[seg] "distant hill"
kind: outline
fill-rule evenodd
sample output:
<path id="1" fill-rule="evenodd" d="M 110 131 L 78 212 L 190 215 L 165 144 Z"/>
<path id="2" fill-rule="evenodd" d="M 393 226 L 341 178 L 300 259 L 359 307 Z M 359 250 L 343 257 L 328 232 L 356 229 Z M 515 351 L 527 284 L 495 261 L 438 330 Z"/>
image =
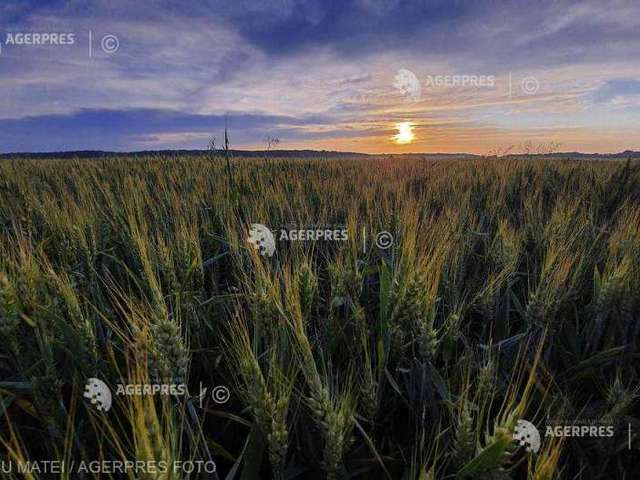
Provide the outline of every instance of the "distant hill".
<path id="1" fill-rule="evenodd" d="M 87 150 L 87 151 L 45 152 L 29 153 L 31 152 L 10 153 L 0 154 L 0 158 L 101 158 L 117 156 L 124 157 L 144 157 L 160 155 L 167 156 L 202 156 L 209 155 L 211 152 L 207 150 L 150 150 L 126 152 L 120 152 Z M 331 157 L 351 157 L 366 156 L 366 154 L 351 152 L 325 151 L 305 150 L 278 150 L 264 151 L 242 150 L 229 150 L 230 156 L 243 157 L 318 157 L 324 156 Z M 216 151 L 215 155 L 223 155 L 224 151 Z"/>
<path id="2" fill-rule="evenodd" d="M 629 150 L 617 153 L 608 153 L 604 154 L 592 153 L 570 152 L 563 152 L 531 155 L 536 157 L 567 158 L 571 158 L 578 159 L 582 158 L 587 159 L 595 159 L 616 158 L 625 159 L 629 158 L 636 159 L 640 158 L 640 152 Z M 516 157 L 526 155 L 513 155 Z"/>
<path id="3" fill-rule="evenodd" d="M 334 158 L 419 157 L 432 159 L 461 158 L 481 158 L 482 155 L 463 153 L 429 153 L 371 154 L 351 152 L 316 150 L 229 150 L 230 155 L 235 157 L 256 158 L 267 157 L 290 158 Z M 45 152 L 31 153 L 27 152 L 7 153 L 0 154 L 0 159 L 16 159 L 21 158 L 44 159 L 67 159 L 72 158 L 95 159 L 117 156 L 130 158 L 156 156 L 188 156 L 192 157 L 203 156 L 210 154 L 208 150 L 151 150 L 127 152 L 117 152 L 89 150 L 85 151 Z M 527 157 L 548 158 L 595 159 L 629 158 L 640 159 L 640 152 L 629 150 L 617 153 L 605 154 L 595 154 L 575 152 L 561 152 L 545 154 L 532 154 L 528 155 L 520 154 L 507 155 L 511 158 Z M 223 155 L 223 151 L 217 151 L 216 155 Z"/>

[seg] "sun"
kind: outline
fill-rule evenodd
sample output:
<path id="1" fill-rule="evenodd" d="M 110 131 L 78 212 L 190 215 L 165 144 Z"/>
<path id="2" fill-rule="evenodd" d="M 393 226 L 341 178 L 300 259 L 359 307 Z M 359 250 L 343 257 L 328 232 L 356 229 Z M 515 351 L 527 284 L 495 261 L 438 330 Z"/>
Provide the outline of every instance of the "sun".
<path id="1" fill-rule="evenodd" d="M 407 144 L 411 143 L 414 139 L 413 127 L 412 123 L 408 122 L 401 122 L 396 124 L 396 129 L 397 127 L 398 132 L 393 138 L 397 144 Z"/>

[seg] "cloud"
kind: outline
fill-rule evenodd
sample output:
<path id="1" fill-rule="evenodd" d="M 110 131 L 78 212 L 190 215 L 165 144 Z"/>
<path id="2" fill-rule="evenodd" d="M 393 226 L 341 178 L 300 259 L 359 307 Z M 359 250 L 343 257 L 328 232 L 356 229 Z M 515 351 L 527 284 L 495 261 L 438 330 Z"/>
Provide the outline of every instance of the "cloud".
<path id="1" fill-rule="evenodd" d="M 609 6 L 590 0 L 576 5 L 568 1 L 539 1 L 533 9 L 521 0 L 471 2 L 390 0 L 300 1 L 205 0 L 201 2 L 104 0 L 43 2 L 32 0 L 3 2 L 0 6 L 0 38 L 8 31 L 72 31 L 78 42 L 68 47 L 4 46 L 0 59 L 0 151 L 19 150 L 178 148 L 203 146 L 210 130 L 220 130 L 220 122 L 229 111 L 236 145 L 259 147 L 268 131 L 282 137 L 284 146 L 350 147 L 364 150 L 398 148 L 387 140 L 395 122 L 412 120 L 428 140 L 418 138 L 420 149 L 442 151 L 447 134 L 453 150 L 469 148 L 466 138 L 481 135 L 478 145 L 528 132 L 550 133 L 541 126 L 561 126 L 568 136 L 576 127 L 596 132 L 599 123 L 628 131 L 638 128 L 639 29 L 640 5 L 620 0 Z M 498 81 L 494 89 L 424 89 L 421 101 L 408 103 L 392 86 L 395 73 L 402 68 L 413 70 L 422 82 L 429 75 L 494 75 Z M 107 33 L 119 36 L 120 48 L 113 55 L 100 51 L 100 38 Z M 528 75 L 537 78 L 540 88 L 533 96 L 522 93 L 519 82 Z M 89 31 L 93 42 L 89 58 Z"/>
<path id="2" fill-rule="evenodd" d="M 595 103 L 600 104 L 605 103 L 620 103 L 624 97 L 636 97 L 640 95 L 640 79 L 618 79 L 608 80 L 590 95 L 590 99 Z"/>
<path id="3" fill-rule="evenodd" d="M 151 109 L 111 110 L 90 110 L 86 109 L 70 114 L 59 114 L 24 117 L 20 119 L 0 119 L 0 152 L 34 151 L 50 151 L 76 149 L 88 150 L 118 150 L 127 149 L 129 145 L 135 145 L 139 148 L 170 148 L 174 145 L 191 148 L 205 148 L 211 136 L 221 137 L 227 125 L 236 147 L 247 145 L 273 131 L 294 132 L 297 127 L 323 121 L 318 117 L 299 118 L 282 116 L 239 113 L 232 112 L 225 115 L 188 114 L 176 111 Z"/>

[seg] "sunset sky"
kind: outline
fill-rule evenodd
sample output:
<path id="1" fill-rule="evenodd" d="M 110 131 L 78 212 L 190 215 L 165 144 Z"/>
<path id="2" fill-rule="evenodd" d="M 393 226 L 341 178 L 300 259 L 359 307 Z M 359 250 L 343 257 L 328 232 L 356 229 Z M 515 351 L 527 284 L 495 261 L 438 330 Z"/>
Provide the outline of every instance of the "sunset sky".
<path id="1" fill-rule="evenodd" d="M 485 154 L 529 141 L 535 144 L 557 142 L 561 151 L 612 152 L 640 148 L 640 1 L 459 1 L 349 0 L 301 1 L 289 0 L 145 1 L 4 1 L 0 5 L 0 152 L 96 149 L 121 151 L 178 148 L 205 148 L 212 134 L 220 141 L 226 114 L 233 148 L 265 149 L 265 137 L 279 137 L 283 149 L 305 148 L 367 152 L 465 152 Z M 16 35 L 27 33 L 73 33 L 73 45 L 16 45 Z"/>

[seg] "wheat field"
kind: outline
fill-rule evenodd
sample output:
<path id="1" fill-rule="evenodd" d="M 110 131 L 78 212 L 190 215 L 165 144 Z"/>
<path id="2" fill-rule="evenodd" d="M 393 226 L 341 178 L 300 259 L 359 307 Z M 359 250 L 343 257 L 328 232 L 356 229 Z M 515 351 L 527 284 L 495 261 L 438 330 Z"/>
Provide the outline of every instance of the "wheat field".
<path id="1" fill-rule="evenodd" d="M 531 158 L 426 159 L 420 158 L 307 159 L 190 157 L 170 156 L 61 160 L 0 160 L 0 458 L 3 462 L 119 460 L 151 462 L 214 461 L 217 473 L 173 471 L 3 474 L 3 478 L 258 479 L 583 479 L 636 478 L 640 471 L 638 402 L 640 366 L 640 163 L 628 161 L 583 161 Z M 346 241 L 279 241 L 273 257 L 263 256 L 246 239 L 252 222 L 275 228 L 286 225 L 341 225 L 349 232 Z M 190 394 L 114 396 L 112 409 L 100 412 L 82 396 L 88 378 L 99 378 L 108 384 L 187 384 Z M 602 438 L 544 435 L 553 418 L 611 426 L 614 435 Z M 521 418 L 537 425 L 542 437 L 538 452 L 527 451 L 513 437 Z M 394 235 L 392 248 L 378 248 L 370 238 L 384 230 Z M 224 386 L 231 396 L 224 403 L 198 394 Z"/>

